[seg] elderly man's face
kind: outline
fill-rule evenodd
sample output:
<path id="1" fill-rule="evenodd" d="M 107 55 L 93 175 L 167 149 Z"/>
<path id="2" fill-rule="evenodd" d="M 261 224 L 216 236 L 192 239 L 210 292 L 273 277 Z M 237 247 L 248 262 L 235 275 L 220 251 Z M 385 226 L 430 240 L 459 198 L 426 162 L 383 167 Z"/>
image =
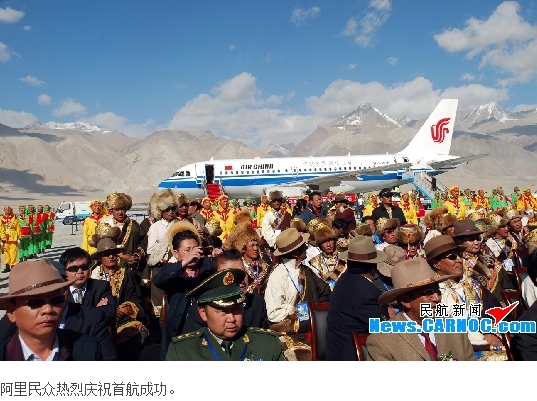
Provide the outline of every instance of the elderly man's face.
<path id="1" fill-rule="evenodd" d="M 227 198 L 222 198 L 224 199 L 221 199 L 219 203 L 222 209 L 226 210 L 229 206 L 229 202 Z"/>
<path id="2" fill-rule="evenodd" d="M 271 202 L 271 206 L 274 210 L 279 211 L 281 209 L 282 205 L 283 199 L 275 199 Z"/>
<path id="3" fill-rule="evenodd" d="M 117 222 L 122 223 L 126 220 L 127 215 L 126 211 L 127 212 L 126 208 L 114 208 L 113 210 L 112 208 L 112 213 L 113 217 Z"/>
<path id="4" fill-rule="evenodd" d="M 92 204 L 91 207 L 92 212 L 97 215 L 101 213 L 102 207 L 101 203 L 97 202 L 96 202 Z"/>
<path id="5" fill-rule="evenodd" d="M 441 301 L 441 292 L 437 282 L 410 292 L 401 297 L 401 303 L 407 314 L 410 318 L 420 323 L 423 318 L 420 315 L 420 305 L 429 303 L 433 311 L 433 318 L 436 305 Z"/>
<path id="6" fill-rule="evenodd" d="M 60 288 L 59 290 L 37 295 L 16 298 L 15 304 L 9 303 L 7 307 L 7 315 L 10 321 L 16 325 L 21 336 L 27 343 L 29 339 L 39 339 L 53 334 L 59 326 L 66 303 L 65 290 Z"/>
<path id="7" fill-rule="evenodd" d="M 385 229 L 383 236 L 383 239 L 386 243 L 391 244 L 396 244 L 396 240 L 395 229 Z"/>
<path id="8" fill-rule="evenodd" d="M 168 222 L 172 221 L 174 219 L 175 215 L 175 208 L 173 207 L 169 207 L 162 212 L 162 219 L 163 219 Z"/>
<path id="9" fill-rule="evenodd" d="M 521 232 L 523 227 L 521 218 L 517 217 L 510 220 L 509 225 L 510 229 L 517 234 Z"/>

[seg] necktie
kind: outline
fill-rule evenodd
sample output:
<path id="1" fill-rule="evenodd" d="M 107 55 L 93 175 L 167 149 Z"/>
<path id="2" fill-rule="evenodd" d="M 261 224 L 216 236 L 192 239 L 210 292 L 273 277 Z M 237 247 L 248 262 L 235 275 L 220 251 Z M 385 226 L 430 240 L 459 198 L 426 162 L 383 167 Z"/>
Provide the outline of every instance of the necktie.
<path id="1" fill-rule="evenodd" d="M 76 303 L 81 304 L 82 304 L 83 298 L 83 296 L 82 289 L 77 289 L 79 288 L 75 289 L 74 290 L 74 291 L 77 295 Z"/>
<path id="2" fill-rule="evenodd" d="M 222 347 L 225 351 L 228 356 L 232 356 L 231 355 L 232 350 L 231 349 L 232 341 L 228 340 L 222 340 L 222 344 L 221 345 Z"/>
<path id="3" fill-rule="evenodd" d="M 433 361 L 437 361 L 437 357 L 438 355 L 436 346 L 431 341 L 428 333 L 421 333 L 421 334 L 425 340 L 425 348 L 428 353 Z"/>

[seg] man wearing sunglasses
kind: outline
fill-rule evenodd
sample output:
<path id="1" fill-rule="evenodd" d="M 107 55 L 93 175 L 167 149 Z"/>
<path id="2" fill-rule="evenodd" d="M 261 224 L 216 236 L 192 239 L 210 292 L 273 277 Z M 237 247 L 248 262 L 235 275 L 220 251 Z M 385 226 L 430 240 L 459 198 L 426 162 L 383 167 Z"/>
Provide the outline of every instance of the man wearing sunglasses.
<path id="1" fill-rule="evenodd" d="M 446 275 L 454 275 L 455 277 L 439 284 L 442 295 L 441 302 L 450 308 L 455 304 L 463 304 L 464 308 L 463 312 L 465 317 L 469 316 L 469 310 L 470 304 L 481 304 L 481 317 L 487 317 L 485 311 L 491 308 L 501 306 L 500 302 L 484 287 L 480 285 L 478 281 L 472 278 L 463 275 L 463 261 L 461 256 L 463 249 L 455 244 L 451 236 L 445 235 L 440 235 L 429 240 L 424 247 L 428 263 L 436 274 L 441 276 Z M 502 345 L 501 340 L 495 334 L 483 334 L 479 332 L 469 332 L 468 337 L 473 346 L 493 345 Z"/>
<path id="2" fill-rule="evenodd" d="M 16 325 L 17 332 L 0 346 L 0 360 L 21 361 L 99 360 L 103 359 L 98 339 L 71 330 L 57 329 L 65 316 L 66 298 L 65 291 L 73 282 L 66 282 L 57 270 L 45 258 L 34 262 L 23 262 L 15 265 L 10 275 L 8 294 L 0 297 L 0 309 L 5 309 L 10 322 Z"/>
<path id="3" fill-rule="evenodd" d="M 453 359 L 461 361 L 476 360 L 470 341 L 465 333 L 393 333 L 376 333 L 370 334 L 367 340 L 368 359 L 378 361 L 431 361 L 442 360 L 441 356 L 451 354 Z M 441 292 L 438 284 L 455 277 L 454 275 L 436 275 L 424 259 L 416 258 L 397 263 L 392 269 L 393 289 L 382 294 L 377 302 L 382 305 L 397 301 L 402 309 L 390 321 L 413 322 L 414 327 L 421 329 L 424 318 L 421 314 L 421 304 L 429 304 L 433 312 L 433 318 L 436 305 L 441 302 Z"/>
<path id="4" fill-rule="evenodd" d="M 86 251 L 79 247 L 74 247 L 68 249 L 63 252 L 59 259 L 60 263 L 65 269 L 67 281 L 73 281 L 69 289 L 67 296 L 69 302 L 80 304 L 89 308 L 98 307 L 103 311 L 107 325 L 115 325 L 116 301 L 112 295 L 109 282 L 90 278 L 90 267 L 92 263 L 91 256 Z"/>

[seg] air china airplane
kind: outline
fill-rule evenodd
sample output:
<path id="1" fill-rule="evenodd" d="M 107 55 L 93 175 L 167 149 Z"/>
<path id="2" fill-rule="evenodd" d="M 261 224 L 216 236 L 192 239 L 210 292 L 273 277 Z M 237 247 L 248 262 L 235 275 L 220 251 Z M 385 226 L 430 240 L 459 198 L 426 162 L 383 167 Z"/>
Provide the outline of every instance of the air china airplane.
<path id="1" fill-rule="evenodd" d="M 299 196 L 309 189 L 323 191 L 330 189 L 334 192 L 365 192 L 398 186 L 412 181 L 416 172 L 426 171 L 432 174 L 438 174 L 486 155 L 478 155 L 463 157 L 449 155 L 458 102 L 458 99 L 443 99 L 438 105 L 405 149 L 395 154 L 360 155 L 313 157 L 262 158 L 248 159 L 212 160 L 190 164 L 180 168 L 169 178 L 162 181 L 159 185 L 159 189 L 171 188 L 175 193 L 183 193 L 188 196 L 201 198 L 208 195 L 208 185 L 219 186 L 220 191 L 227 194 L 232 198 L 243 198 L 260 195 L 274 189 L 279 189 L 287 196 Z"/>

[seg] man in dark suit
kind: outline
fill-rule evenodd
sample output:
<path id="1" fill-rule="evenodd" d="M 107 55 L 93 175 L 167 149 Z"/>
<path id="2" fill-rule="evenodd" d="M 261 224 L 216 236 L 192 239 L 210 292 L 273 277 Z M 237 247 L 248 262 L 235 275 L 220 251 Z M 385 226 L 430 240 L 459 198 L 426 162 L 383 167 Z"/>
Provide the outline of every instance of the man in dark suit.
<path id="1" fill-rule="evenodd" d="M 247 327 L 256 327 L 266 329 L 268 326 L 268 321 L 265 302 L 263 296 L 256 294 L 250 294 L 247 290 L 247 275 L 239 285 L 245 296 L 243 318 L 243 325 Z M 236 269 L 245 270 L 241 254 L 235 249 L 222 252 L 213 259 L 213 263 L 216 271 L 228 269 Z M 189 309 L 186 321 L 182 333 L 188 333 L 207 326 L 207 322 L 203 320 L 199 314 L 197 303 L 193 303 Z"/>
<path id="2" fill-rule="evenodd" d="M 361 334 L 369 334 L 369 318 L 382 318 L 388 316 L 388 312 L 386 308 L 379 305 L 378 299 L 382 292 L 371 282 L 375 276 L 377 263 L 383 262 L 387 257 L 383 251 L 377 251 L 370 237 L 356 236 L 349 241 L 349 247 L 348 251 L 340 255 L 342 259 L 347 259 L 347 269 L 338 279 L 332 294 L 327 319 L 327 328 L 326 332 L 327 340 L 326 360 L 356 360 L 356 354 L 352 338 L 352 331 Z"/>
<path id="3" fill-rule="evenodd" d="M 116 348 L 105 321 L 103 311 L 96 308 L 88 308 L 82 305 L 70 302 L 67 302 L 66 310 L 59 326 L 59 328 L 82 334 L 88 335 L 95 338 L 99 343 L 101 349 L 103 360 L 117 360 L 117 355 Z M 10 321 L 6 314 L 0 321 L 0 344 L 1 344 L 11 339 L 17 330 L 16 324 Z"/>
<path id="4" fill-rule="evenodd" d="M 101 309 L 104 315 L 106 323 L 111 326 L 115 325 L 116 309 L 116 300 L 112 295 L 109 282 L 104 280 L 95 280 L 90 278 L 90 267 L 92 263 L 91 256 L 84 249 L 77 247 L 73 247 L 64 251 L 60 257 L 59 262 L 64 268 L 67 281 L 73 281 L 67 296 L 69 302 L 77 303 L 89 308 L 97 307 Z"/>
<path id="5" fill-rule="evenodd" d="M 64 360 L 102 360 L 102 355 L 98 340 L 93 337 L 58 328 L 63 319 L 66 302 L 65 291 L 73 282 L 66 282 L 59 273 L 48 260 L 42 259 L 35 262 L 23 262 L 15 265 L 10 275 L 8 294 L 0 297 L 0 309 L 6 309 L 6 315 L 10 322 L 16 325 L 17 329 L 16 334 L 0 346 L 0 360 L 26 361 L 47 360 L 55 361 Z"/>
<path id="6" fill-rule="evenodd" d="M 406 219 L 403 212 L 401 208 L 393 205 L 392 200 L 393 192 L 387 188 L 383 188 L 379 193 L 379 197 L 382 203 L 376 208 L 373 211 L 372 216 L 376 223 L 378 219 L 383 218 L 389 219 L 390 218 L 395 218 L 399 219 L 401 226 L 407 224 Z"/>
<path id="7" fill-rule="evenodd" d="M 516 360 L 528 360 L 537 361 L 537 333 L 525 333 L 513 334 L 512 345 L 512 351 Z M 528 275 L 535 286 L 537 283 L 537 250 L 534 250 L 529 256 L 527 260 L 527 265 Z M 537 322 L 537 301 L 518 319 L 521 321 L 530 321 Z"/>

